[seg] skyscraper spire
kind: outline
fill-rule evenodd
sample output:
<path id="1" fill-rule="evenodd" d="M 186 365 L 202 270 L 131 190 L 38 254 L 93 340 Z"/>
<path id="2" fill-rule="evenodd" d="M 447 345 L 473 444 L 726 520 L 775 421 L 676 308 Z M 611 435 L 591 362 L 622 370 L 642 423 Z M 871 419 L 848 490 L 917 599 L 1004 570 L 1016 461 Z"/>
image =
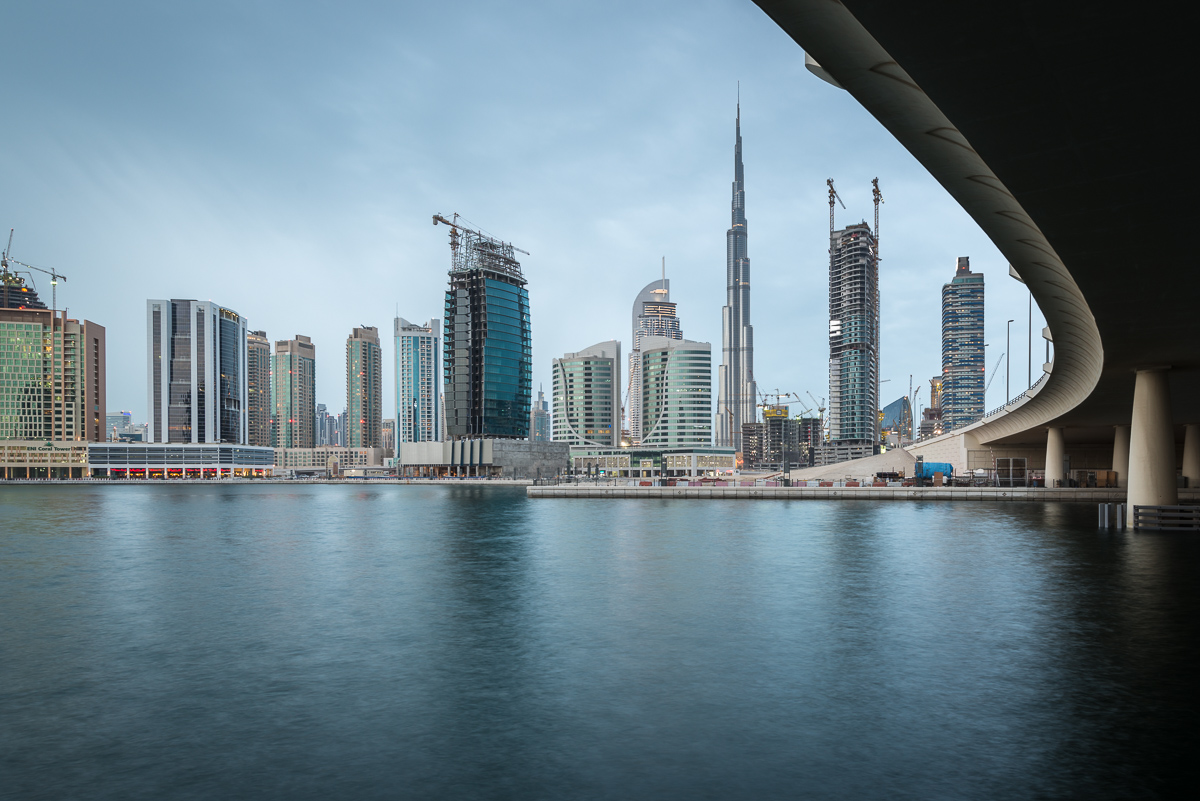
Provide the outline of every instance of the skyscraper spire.
<path id="1" fill-rule="evenodd" d="M 740 125 L 740 85 L 739 81 L 735 125 L 734 179 L 732 186 L 731 227 L 727 232 L 727 303 L 722 310 L 722 363 L 719 369 L 717 416 L 717 445 L 741 450 L 741 425 L 757 419 L 757 393 L 753 373 L 753 331 L 750 321 L 750 261 L 748 255 L 748 231 L 745 210 L 744 174 Z"/>

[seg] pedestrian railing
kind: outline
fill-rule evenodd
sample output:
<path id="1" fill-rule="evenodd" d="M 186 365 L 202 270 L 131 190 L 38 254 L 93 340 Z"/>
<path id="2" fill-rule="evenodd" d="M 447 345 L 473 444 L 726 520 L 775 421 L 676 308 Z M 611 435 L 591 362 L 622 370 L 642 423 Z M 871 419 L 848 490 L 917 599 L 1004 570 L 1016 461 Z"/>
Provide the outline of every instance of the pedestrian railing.
<path id="1" fill-rule="evenodd" d="M 1164 506 L 1134 505 L 1134 530 L 1200 531 L 1200 506 Z"/>

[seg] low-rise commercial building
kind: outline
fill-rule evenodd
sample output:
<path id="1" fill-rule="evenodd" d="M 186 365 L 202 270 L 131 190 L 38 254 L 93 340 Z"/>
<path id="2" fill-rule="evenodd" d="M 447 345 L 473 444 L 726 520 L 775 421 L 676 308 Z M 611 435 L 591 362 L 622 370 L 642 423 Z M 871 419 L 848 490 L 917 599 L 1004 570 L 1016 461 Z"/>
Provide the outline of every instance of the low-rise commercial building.
<path id="1" fill-rule="evenodd" d="M 224 443 L 94 443 L 87 447 L 86 460 L 92 478 L 161 480 L 182 479 L 263 478 L 270 475 L 275 453 L 271 448 Z"/>
<path id="2" fill-rule="evenodd" d="M 488 439 L 464 439 L 442 442 L 399 443 L 397 456 L 394 462 L 398 475 L 413 477 L 479 477 L 531 479 L 555 476 L 567 470 L 570 449 L 566 442 L 535 442 L 526 440 Z"/>
<path id="3" fill-rule="evenodd" d="M 351 468 L 383 467 L 385 454 L 384 448 L 353 448 L 337 446 L 321 446 L 312 448 L 278 448 L 274 450 L 274 460 L 275 474 L 294 475 L 322 475 L 334 477 Z"/>
<path id="4" fill-rule="evenodd" d="M 571 450 L 571 472 L 577 475 L 587 474 L 618 478 L 697 478 L 733 475 L 737 469 L 735 451 L 731 448 L 697 448 L 657 449 L 644 447 L 608 449 L 575 448 Z"/>
<path id="5" fill-rule="evenodd" d="M 0 477 L 6 480 L 45 479 L 68 479 L 88 477 L 88 443 L 78 441 L 11 440 L 0 440 Z"/>

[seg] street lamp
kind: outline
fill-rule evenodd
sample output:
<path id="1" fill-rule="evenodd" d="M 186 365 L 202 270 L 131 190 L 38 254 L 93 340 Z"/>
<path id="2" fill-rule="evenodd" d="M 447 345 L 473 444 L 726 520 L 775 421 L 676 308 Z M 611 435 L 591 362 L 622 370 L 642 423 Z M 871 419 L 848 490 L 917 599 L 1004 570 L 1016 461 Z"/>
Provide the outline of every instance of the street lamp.
<path id="1" fill-rule="evenodd" d="M 1009 370 L 1011 359 L 1011 323 L 1015 320 L 1008 319 L 1006 329 L 1006 352 L 1005 356 L 1006 360 L 1006 407 L 1011 399 L 1010 393 Z"/>

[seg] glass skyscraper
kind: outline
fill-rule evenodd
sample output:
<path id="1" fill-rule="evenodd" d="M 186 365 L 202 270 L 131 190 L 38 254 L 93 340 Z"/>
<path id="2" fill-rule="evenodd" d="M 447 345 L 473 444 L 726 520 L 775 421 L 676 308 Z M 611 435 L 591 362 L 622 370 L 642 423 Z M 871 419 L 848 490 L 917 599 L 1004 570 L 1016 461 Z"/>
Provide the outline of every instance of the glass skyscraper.
<path id="1" fill-rule="evenodd" d="M 273 427 L 272 446 L 276 448 L 311 448 L 317 445 L 317 428 L 315 394 L 315 348 L 308 336 L 297 335 L 294 339 L 276 342 L 273 356 L 271 385 Z"/>
<path id="2" fill-rule="evenodd" d="M 347 414 L 344 446 L 352 448 L 382 448 L 382 354 L 377 327 L 355 327 L 346 342 L 347 374 Z"/>
<path id="3" fill-rule="evenodd" d="M 970 272 L 969 257 L 959 257 L 954 278 L 942 287 L 942 382 L 940 400 L 942 427 L 947 431 L 968 425 L 982 418 L 985 408 L 984 301 L 984 277 L 982 273 Z"/>
<path id="4" fill-rule="evenodd" d="M 0 439 L 56 441 L 80 440 L 103 442 L 107 438 L 105 398 L 105 329 L 95 323 L 67 318 L 65 310 L 49 310 L 20 275 L 5 270 L 0 273 Z"/>
<path id="5" fill-rule="evenodd" d="M 735 126 L 734 180 L 732 188 L 731 227 L 727 232 L 727 276 L 726 280 L 727 302 L 722 311 L 722 361 L 718 372 L 717 445 L 742 450 L 741 441 L 742 424 L 756 422 L 758 397 L 753 367 L 753 328 L 750 322 L 750 260 L 748 256 L 748 227 L 745 211 L 744 175 L 739 102 Z"/>
<path id="6" fill-rule="evenodd" d="M 250 331 L 247 335 L 247 350 L 248 444 L 256 446 L 270 447 L 272 443 L 271 352 L 271 344 L 264 331 Z"/>
<path id="7" fill-rule="evenodd" d="M 441 441 L 441 411 L 439 399 L 441 380 L 439 357 L 442 345 L 440 320 L 434 318 L 422 326 L 398 317 L 394 320 L 397 416 L 396 421 L 396 442 Z"/>
<path id="8" fill-rule="evenodd" d="M 460 226 L 450 229 L 452 261 L 445 301 L 443 349 L 446 431 L 447 438 L 528 438 L 532 389 L 532 350 L 528 291 L 512 245 Z"/>
<path id="9" fill-rule="evenodd" d="M 148 441 L 174 443 L 218 443 L 247 444 L 248 435 L 247 348 L 247 321 L 234 311 L 209 301 L 152 299 L 147 301 L 147 344 L 150 423 Z"/>

